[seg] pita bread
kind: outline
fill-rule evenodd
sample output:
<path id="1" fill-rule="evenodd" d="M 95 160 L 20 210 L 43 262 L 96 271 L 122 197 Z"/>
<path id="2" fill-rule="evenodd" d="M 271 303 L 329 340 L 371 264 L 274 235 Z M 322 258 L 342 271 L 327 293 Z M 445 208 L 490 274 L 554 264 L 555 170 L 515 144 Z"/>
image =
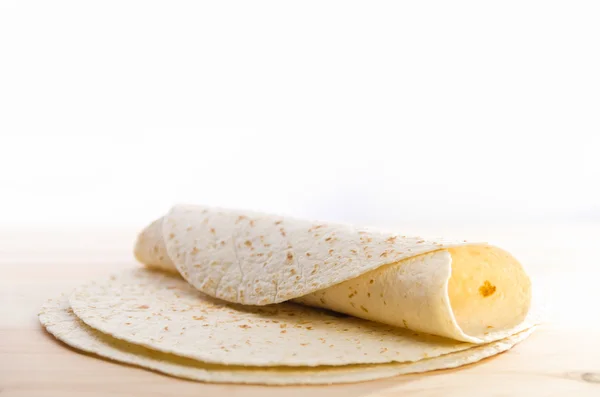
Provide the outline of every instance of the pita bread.
<path id="1" fill-rule="evenodd" d="M 506 251 L 483 243 L 468 243 L 464 241 L 431 240 L 339 224 L 316 222 L 252 212 L 195 206 L 176 206 L 163 218 L 156 221 L 140 234 L 135 249 L 136 257 L 145 265 L 178 272 L 198 290 L 210 296 L 231 302 L 249 305 L 265 305 L 291 300 L 307 305 L 316 306 L 391 325 L 472 343 L 484 343 L 503 338 L 532 326 L 526 320 L 531 304 L 531 282 L 521 264 Z"/>
<path id="2" fill-rule="evenodd" d="M 57 299 L 51 299 L 43 306 L 39 316 L 42 325 L 59 340 L 77 349 L 120 362 L 138 366 L 173 376 L 194 380 L 211 382 L 268 384 L 275 385 L 306 384 L 327 384 L 357 382 L 393 376 L 455 367 L 472 363 L 507 350 L 528 336 L 534 329 L 528 330 L 503 340 L 453 353 L 412 363 L 400 363 L 360 365 L 303 367 L 250 367 L 213 365 L 170 354 L 162 353 L 120 340 L 100 332 L 86 325 L 71 310 L 67 298 L 63 296 Z"/>

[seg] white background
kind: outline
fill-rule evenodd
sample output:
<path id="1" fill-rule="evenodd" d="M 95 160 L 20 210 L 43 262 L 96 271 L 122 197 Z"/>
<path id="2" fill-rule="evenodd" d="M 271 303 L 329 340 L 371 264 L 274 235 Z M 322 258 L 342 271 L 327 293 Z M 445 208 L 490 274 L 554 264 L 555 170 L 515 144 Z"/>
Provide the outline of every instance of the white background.
<path id="1" fill-rule="evenodd" d="M 164 212 L 174 203 L 185 202 L 249 208 L 327 219 L 391 226 L 405 222 L 537 222 L 600 219 L 600 3 L 593 1 L 438 2 L 218 1 L 5 1 L 0 1 L 0 225 L 28 228 L 141 225 Z"/>

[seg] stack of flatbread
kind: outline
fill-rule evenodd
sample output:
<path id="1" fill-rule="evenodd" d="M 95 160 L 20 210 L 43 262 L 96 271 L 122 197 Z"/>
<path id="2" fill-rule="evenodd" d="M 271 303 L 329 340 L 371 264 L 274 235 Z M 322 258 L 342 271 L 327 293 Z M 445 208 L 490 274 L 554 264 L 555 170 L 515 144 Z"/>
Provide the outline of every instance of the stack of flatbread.
<path id="1" fill-rule="evenodd" d="M 505 250 L 483 243 L 426 239 L 345 225 L 309 221 L 260 213 L 196 206 L 176 206 L 141 232 L 135 246 L 135 256 L 144 266 L 81 285 L 68 295 L 46 302 L 40 314 L 40 322 L 57 338 L 78 349 L 127 364 L 132 364 L 178 377 L 210 382 L 274 384 L 321 384 L 353 382 L 466 365 L 509 349 L 532 333 L 537 321 L 532 305 L 531 281 L 520 263 Z"/>

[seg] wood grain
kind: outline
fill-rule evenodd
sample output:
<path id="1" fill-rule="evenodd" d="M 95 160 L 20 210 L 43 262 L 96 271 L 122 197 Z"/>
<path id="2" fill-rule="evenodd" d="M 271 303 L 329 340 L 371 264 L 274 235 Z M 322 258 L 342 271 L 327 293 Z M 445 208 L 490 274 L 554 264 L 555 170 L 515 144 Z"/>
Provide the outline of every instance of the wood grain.
<path id="1" fill-rule="evenodd" d="M 508 352 L 463 368 L 420 375 L 413 375 L 347 385 L 298 387 L 272 387 L 206 384 L 176 379 L 142 369 L 115 363 L 72 350 L 45 332 L 37 322 L 37 311 L 44 300 L 69 290 L 83 281 L 134 265 L 130 252 L 134 231 L 34 232 L 0 231 L 0 397 L 138 396 L 157 397 L 176 395 L 198 397 L 220 395 L 243 396 L 344 396 L 501 396 L 524 395 L 547 396 L 600 396 L 600 288 L 596 285 L 600 275 L 600 257 L 596 253 L 597 239 L 600 235 L 600 224 L 519 225 L 508 228 L 446 228 L 443 233 L 450 237 L 478 237 L 495 242 L 511 251 L 530 268 L 537 285 L 545 287 L 547 297 L 554 309 L 550 323 L 545 325 L 531 337 Z M 414 227 L 415 233 L 426 234 L 427 228 Z"/>

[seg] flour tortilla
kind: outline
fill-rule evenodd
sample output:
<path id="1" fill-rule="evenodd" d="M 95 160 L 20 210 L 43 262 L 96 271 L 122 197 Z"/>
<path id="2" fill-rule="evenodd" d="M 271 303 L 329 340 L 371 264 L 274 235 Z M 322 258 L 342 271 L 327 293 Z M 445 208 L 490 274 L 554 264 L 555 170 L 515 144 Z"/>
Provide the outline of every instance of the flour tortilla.
<path id="1" fill-rule="evenodd" d="M 244 367 L 213 365 L 170 354 L 162 353 L 114 338 L 91 328 L 81 321 L 71 310 L 67 298 L 63 296 L 57 299 L 51 299 L 43 306 L 39 318 L 43 326 L 59 340 L 77 349 L 116 361 L 139 366 L 177 377 L 200 381 L 227 383 L 269 384 L 273 385 L 346 383 L 370 380 L 404 374 L 415 373 L 455 367 L 472 363 L 507 350 L 528 336 L 534 329 L 528 330 L 503 340 L 479 346 L 466 350 L 412 363 L 393 363 L 389 364 L 304 367 Z"/>
<path id="2" fill-rule="evenodd" d="M 207 295 L 231 302 L 249 305 L 264 305 L 291 300 L 308 305 L 317 306 L 374 321 L 472 343 L 484 343 L 501 339 L 530 327 L 531 283 L 521 264 L 506 251 L 483 243 L 469 243 L 462 241 L 432 240 L 342 225 L 301 220 L 260 213 L 195 206 L 176 206 L 164 217 L 154 222 L 140 234 L 135 249 L 136 258 L 148 266 L 178 272 L 194 287 Z"/>
<path id="3" fill-rule="evenodd" d="M 93 281 L 76 288 L 70 296 L 69 301 L 74 313 L 89 326 L 111 336 L 156 350 L 215 364 L 258 366 L 306 366 L 364 364 L 416 361 L 470 348 L 472 344 L 425 334 L 419 334 L 405 329 L 291 303 L 285 303 L 260 307 L 233 304 L 206 296 L 195 289 L 181 278 L 167 273 L 140 268 L 122 272 L 104 280 Z"/>

